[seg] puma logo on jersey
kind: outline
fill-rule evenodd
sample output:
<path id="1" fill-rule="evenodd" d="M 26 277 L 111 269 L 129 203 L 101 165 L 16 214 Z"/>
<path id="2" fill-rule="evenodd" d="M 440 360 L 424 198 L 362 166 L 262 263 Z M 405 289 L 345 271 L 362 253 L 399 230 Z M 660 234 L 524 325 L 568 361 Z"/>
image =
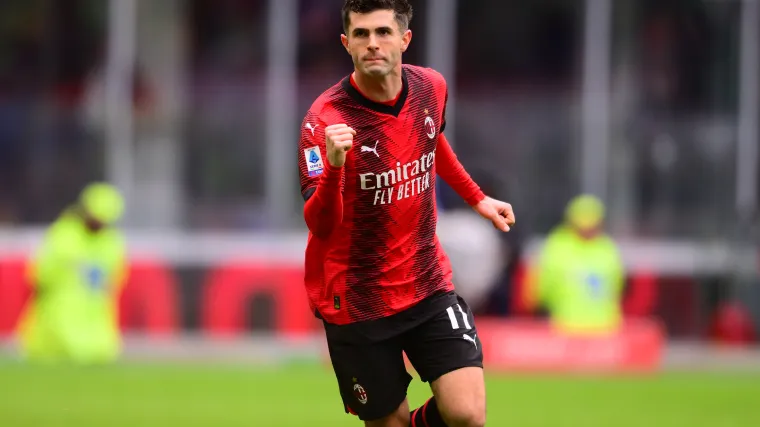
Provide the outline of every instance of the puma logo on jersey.
<path id="1" fill-rule="evenodd" d="M 475 339 L 475 338 L 468 336 L 470 335 L 463 334 L 463 340 L 464 338 L 467 342 L 468 341 L 472 342 L 476 349 L 477 349 L 477 342 Z"/>
<path id="2" fill-rule="evenodd" d="M 315 130 L 318 126 L 318 124 L 316 125 L 312 125 L 312 124 L 307 122 L 305 126 L 305 128 L 311 131 L 312 136 L 314 136 Z"/>
<path id="3" fill-rule="evenodd" d="M 379 142 L 379 140 L 377 140 L 374 147 L 372 148 L 371 148 L 367 146 L 362 146 L 361 148 L 361 152 L 373 152 L 378 158 L 380 157 L 377 151 L 377 146 Z"/>

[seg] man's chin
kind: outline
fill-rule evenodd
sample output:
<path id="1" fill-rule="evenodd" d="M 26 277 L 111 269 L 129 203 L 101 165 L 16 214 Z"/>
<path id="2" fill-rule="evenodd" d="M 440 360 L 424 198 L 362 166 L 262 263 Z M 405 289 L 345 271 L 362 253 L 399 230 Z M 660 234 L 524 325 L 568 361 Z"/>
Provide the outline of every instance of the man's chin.
<path id="1" fill-rule="evenodd" d="M 376 65 L 372 64 L 374 65 L 365 66 L 363 72 L 367 75 L 373 77 L 382 77 L 388 74 L 388 70 L 384 66 Z"/>

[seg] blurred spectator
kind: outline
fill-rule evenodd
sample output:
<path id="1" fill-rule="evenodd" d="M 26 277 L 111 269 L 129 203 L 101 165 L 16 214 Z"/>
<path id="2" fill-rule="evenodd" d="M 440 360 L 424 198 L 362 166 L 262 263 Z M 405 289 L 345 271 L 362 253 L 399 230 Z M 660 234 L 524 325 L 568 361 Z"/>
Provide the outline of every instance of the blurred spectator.
<path id="1" fill-rule="evenodd" d="M 548 309 L 553 326 L 563 333 L 613 333 L 621 323 L 621 296 L 625 278 L 621 258 L 615 243 L 603 230 L 605 208 L 601 201 L 589 194 L 575 197 L 567 206 L 564 223 L 555 228 L 548 236 L 534 271 L 534 302 Z"/>
<path id="2" fill-rule="evenodd" d="M 116 312 L 117 297 L 125 277 L 126 258 L 124 236 L 113 224 L 122 216 L 124 201 L 118 190 L 107 184 L 96 183 L 87 186 L 81 194 L 79 202 L 65 210 L 48 230 L 36 258 L 31 262 L 29 276 L 35 294 L 20 324 L 20 336 L 23 355 L 29 361 L 51 363 L 57 362 L 94 363 L 106 363 L 116 359 L 120 351 L 120 340 Z"/>
<path id="3" fill-rule="evenodd" d="M 474 307 L 478 308 L 487 303 L 492 286 L 502 269 L 503 260 L 507 258 L 507 252 L 511 249 L 505 246 L 498 231 L 494 229 L 492 224 L 484 221 L 471 209 L 454 209 L 439 213 L 436 233 L 441 244 L 448 255 L 454 271 L 454 281 L 458 294 L 467 300 Z"/>

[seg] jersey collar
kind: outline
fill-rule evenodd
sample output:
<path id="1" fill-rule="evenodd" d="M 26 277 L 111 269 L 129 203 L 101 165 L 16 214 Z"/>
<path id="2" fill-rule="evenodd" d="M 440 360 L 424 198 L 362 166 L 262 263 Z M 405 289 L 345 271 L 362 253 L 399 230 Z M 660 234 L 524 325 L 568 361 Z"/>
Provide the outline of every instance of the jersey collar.
<path id="1" fill-rule="evenodd" d="M 402 66 L 402 89 L 399 98 L 393 106 L 376 102 L 365 97 L 350 83 L 350 75 L 345 77 L 342 82 L 342 86 L 349 96 L 361 105 L 379 113 L 392 115 L 397 118 L 405 104 L 409 90 L 406 69 Z"/>

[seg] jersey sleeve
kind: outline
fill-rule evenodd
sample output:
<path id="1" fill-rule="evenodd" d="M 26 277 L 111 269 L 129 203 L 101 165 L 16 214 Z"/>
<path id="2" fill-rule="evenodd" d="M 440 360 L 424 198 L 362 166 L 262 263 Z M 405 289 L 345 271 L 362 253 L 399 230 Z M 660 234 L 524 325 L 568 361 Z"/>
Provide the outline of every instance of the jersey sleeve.
<path id="1" fill-rule="evenodd" d="M 302 126 L 299 147 L 299 170 L 302 195 L 305 201 L 304 210 L 304 218 L 309 229 L 314 236 L 320 238 L 327 238 L 342 220 L 343 203 L 342 198 L 342 192 L 344 185 L 344 177 L 343 168 L 332 167 L 327 160 L 327 152 L 325 142 L 325 122 L 311 111 L 305 116 Z"/>
<path id="2" fill-rule="evenodd" d="M 325 126 L 314 111 L 310 110 L 306 115 L 302 123 L 299 142 L 299 170 L 301 193 L 305 201 L 308 200 L 314 192 L 325 170 L 326 156 L 325 135 L 324 130 Z"/>
<path id="3" fill-rule="evenodd" d="M 446 125 L 447 107 L 449 94 L 448 93 L 448 88 L 446 80 L 444 76 L 436 70 L 431 68 L 427 68 L 428 73 L 428 77 L 431 81 L 435 89 L 436 99 L 439 104 L 441 114 L 440 119 L 440 128 L 439 133 L 441 134 L 445 131 Z"/>

